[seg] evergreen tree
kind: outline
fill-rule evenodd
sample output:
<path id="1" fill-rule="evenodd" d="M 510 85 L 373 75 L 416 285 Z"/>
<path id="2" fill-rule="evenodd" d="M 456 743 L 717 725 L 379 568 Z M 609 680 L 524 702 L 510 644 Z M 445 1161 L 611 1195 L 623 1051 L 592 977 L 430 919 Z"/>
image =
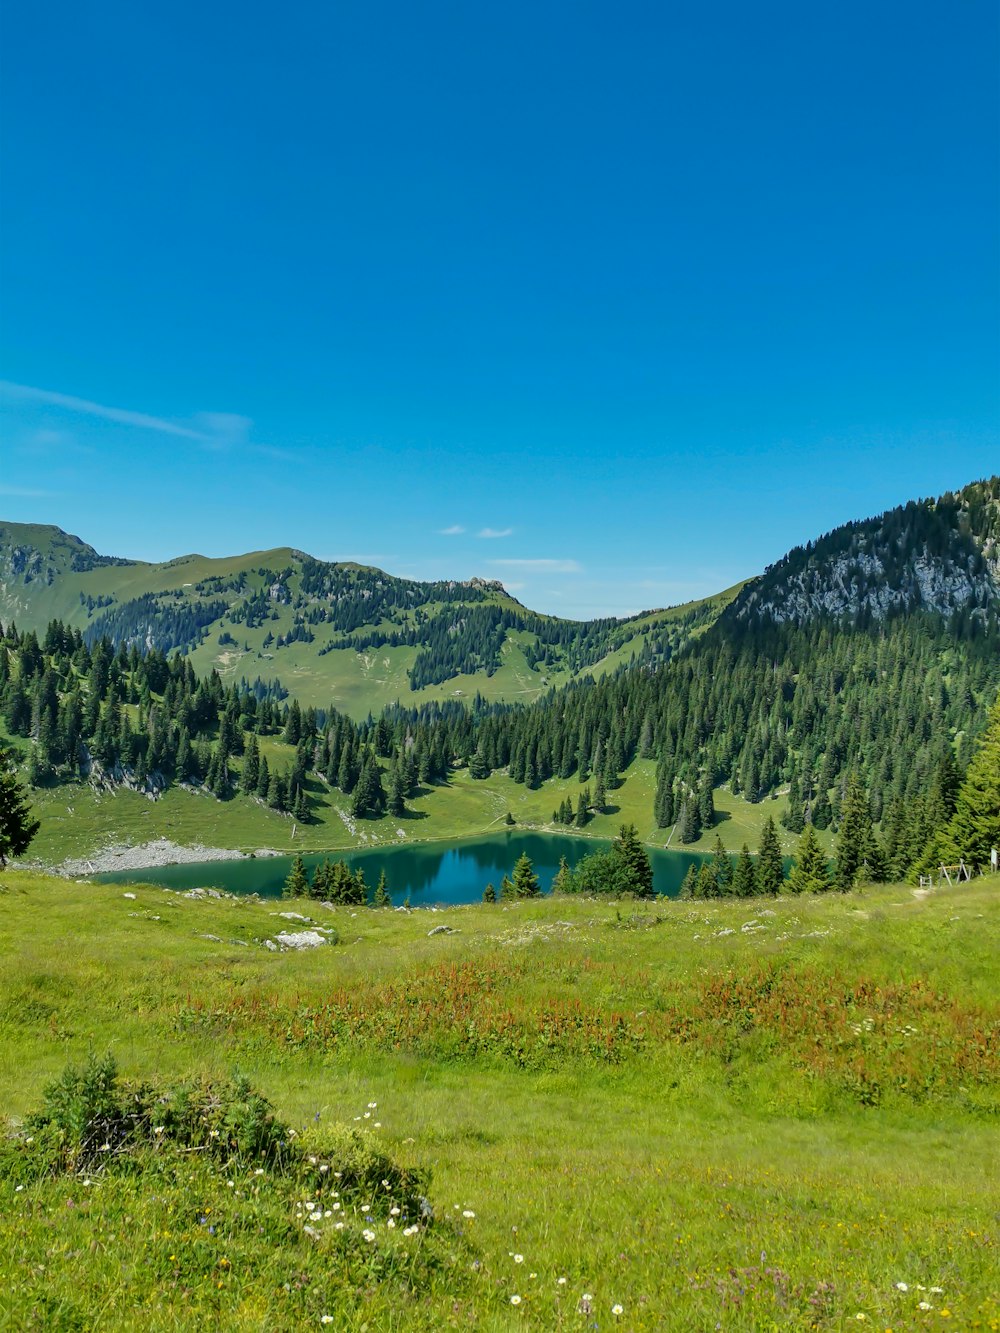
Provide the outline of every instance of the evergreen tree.
<path id="1" fill-rule="evenodd" d="M 732 893 L 734 869 L 732 860 L 726 852 L 722 843 L 721 836 L 717 834 L 714 845 L 711 866 L 713 876 L 719 896 L 726 896 Z"/>
<path id="2" fill-rule="evenodd" d="M 567 892 L 569 888 L 571 873 L 566 856 L 561 856 L 558 869 L 552 884 L 552 893 L 558 893 Z"/>
<path id="3" fill-rule="evenodd" d="M 733 894 L 739 898 L 748 898 L 754 896 L 757 892 L 757 877 L 754 863 L 747 844 L 745 842 L 735 864 L 733 882 Z"/>
<path id="4" fill-rule="evenodd" d="M 613 842 L 611 850 L 620 867 L 618 877 L 619 881 L 618 892 L 629 892 L 640 897 L 654 897 L 653 872 L 648 853 L 639 838 L 635 825 L 631 824 L 627 825 L 623 824 L 620 829 L 619 837 Z"/>
<path id="5" fill-rule="evenodd" d="M 777 895 L 782 889 L 784 878 L 783 861 L 779 842 L 773 818 L 768 815 L 762 830 L 756 869 L 757 892 L 761 894 Z"/>
<path id="6" fill-rule="evenodd" d="M 283 897 L 288 899 L 309 896 L 310 886 L 309 877 L 301 854 L 297 854 L 293 860 L 290 870 L 283 887 Z"/>
<path id="7" fill-rule="evenodd" d="M 986 869 L 991 865 L 992 848 L 1000 848 L 1000 698 L 990 711 L 988 726 L 970 763 L 955 798 L 954 811 L 946 825 L 932 840 L 922 860 L 923 869 L 934 871 L 940 863 L 954 865 L 963 859 L 968 866 Z"/>
<path id="8" fill-rule="evenodd" d="M 836 887 L 845 892 L 851 889 L 863 874 L 863 865 L 865 848 L 871 833 L 869 812 L 863 787 L 857 774 L 852 772 L 848 782 L 843 801 L 837 843 L 837 856 L 835 880 Z"/>
<path id="9" fill-rule="evenodd" d="M 22 855 L 27 849 L 41 825 L 31 817 L 31 810 L 17 779 L 10 752 L 0 747 L 0 870 L 5 868 L 9 858 Z"/>
<path id="10" fill-rule="evenodd" d="M 385 871 L 382 869 L 374 894 L 373 905 L 378 908 L 391 907 L 391 899 L 388 892 Z"/>
<path id="11" fill-rule="evenodd" d="M 540 896 L 540 881 L 534 871 L 532 863 L 526 853 L 522 853 L 515 864 L 512 883 L 514 896 L 518 898 L 528 898 Z"/>
<path id="12" fill-rule="evenodd" d="M 697 841 L 701 832 L 697 800 L 693 797 L 687 796 L 683 799 L 678 820 L 678 839 L 680 843 L 687 844 Z"/>
<path id="13" fill-rule="evenodd" d="M 695 897 L 699 899 L 715 898 L 719 896 L 718 885 L 709 862 L 703 862 L 698 869 L 694 893 Z"/>
<path id="14" fill-rule="evenodd" d="M 256 791 L 260 773 L 260 762 L 259 745 L 256 735 L 251 733 L 245 749 L 244 763 L 240 781 L 241 791 L 252 796 Z"/>
<path id="15" fill-rule="evenodd" d="M 514 897 L 514 888 L 512 882 L 505 873 L 502 878 L 499 893 L 499 901 L 507 901 Z"/>
<path id="16" fill-rule="evenodd" d="M 699 787 L 698 798 L 698 821 L 703 832 L 714 826 L 716 815 L 713 797 L 713 793 L 710 778 L 706 775 Z"/>
<path id="17" fill-rule="evenodd" d="M 805 892 L 822 892 L 828 890 L 831 886 L 826 856 L 822 849 L 812 824 L 806 824 L 800 840 L 794 864 L 789 877 L 789 888 L 792 893 L 799 894 Z"/>
<path id="18" fill-rule="evenodd" d="M 482 899 L 484 903 L 493 904 L 497 902 L 497 896 L 495 888 L 491 881 L 486 886 L 484 890 Z"/>
<path id="19" fill-rule="evenodd" d="M 698 880 L 698 867 L 693 861 L 689 866 L 681 885 L 679 896 L 681 899 L 688 900 L 693 899 L 697 896 Z"/>

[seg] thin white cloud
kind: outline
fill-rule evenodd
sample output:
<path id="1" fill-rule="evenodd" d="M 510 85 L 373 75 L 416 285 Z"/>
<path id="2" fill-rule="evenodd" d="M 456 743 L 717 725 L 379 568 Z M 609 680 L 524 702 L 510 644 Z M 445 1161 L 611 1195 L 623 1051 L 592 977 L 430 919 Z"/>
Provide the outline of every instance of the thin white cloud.
<path id="1" fill-rule="evenodd" d="M 574 559 L 558 559 L 542 558 L 534 559 L 510 558 L 508 559 L 493 559 L 488 562 L 491 566 L 516 570 L 525 572 L 575 574 L 583 572 L 582 566 Z"/>
<path id="2" fill-rule="evenodd" d="M 514 530 L 510 527 L 503 529 L 496 529 L 489 527 L 485 527 L 477 533 L 477 537 L 483 539 L 494 539 L 505 538 L 511 536 Z"/>
<path id="3" fill-rule="evenodd" d="M 16 498 L 54 498 L 58 493 L 49 490 L 29 488 L 0 484 L 0 496 Z"/>
<path id="4" fill-rule="evenodd" d="M 119 408 L 57 392 L 0 380 L 0 394 L 10 399 L 50 406 L 81 415 L 189 440 L 205 448 L 216 451 L 226 451 L 236 448 L 283 460 L 293 457 L 287 451 L 266 445 L 253 444 L 248 440 L 253 420 L 237 414 L 209 412 L 197 413 L 190 425 L 126 409 Z"/>
<path id="5" fill-rule="evenodd" d="M 464 534 L 466 530 L 462 525 L 456 523 L 440 530 L 438 535 L 449 536 L 455 536 Z"/>

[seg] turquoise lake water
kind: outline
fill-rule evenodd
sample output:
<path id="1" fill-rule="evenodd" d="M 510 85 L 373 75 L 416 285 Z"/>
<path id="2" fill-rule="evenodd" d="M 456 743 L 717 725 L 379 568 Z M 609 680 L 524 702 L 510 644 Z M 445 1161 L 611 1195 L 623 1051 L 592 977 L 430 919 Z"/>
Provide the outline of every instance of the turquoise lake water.
<path id="1" fill-rule="evenodd" d="M 480 900 L 486 884 L 491 881 L 498 890 L 503 874 L 511 874 L 517 857 L 524 851 L 531 859 L 545 892 L 550 888 L 562 855 L 574 866 L 584 854 L 609 846 L 605 840 L 514 831 L 450 842 L 327 853 L 328 860 L 345 859 L 353 870 L 362 867 L 371 890 L 384 869 L 393 903 L 399 906 L 408 896 L 413 906 L 465 904 Z M 146 882 L 173 888 L 214 887 L 238 894 L 257 893 L 265 897 L 278 897 L 291 864 L 290 856 L 186 864 L 93 876 L 96 881 L 108 883 Z M 649 849 L 657 892 L 676 897 L 689 865 L 699 864 L 703 858 L 693 853 Z M 310 873 L 325 855 L 304 855 Z"/>

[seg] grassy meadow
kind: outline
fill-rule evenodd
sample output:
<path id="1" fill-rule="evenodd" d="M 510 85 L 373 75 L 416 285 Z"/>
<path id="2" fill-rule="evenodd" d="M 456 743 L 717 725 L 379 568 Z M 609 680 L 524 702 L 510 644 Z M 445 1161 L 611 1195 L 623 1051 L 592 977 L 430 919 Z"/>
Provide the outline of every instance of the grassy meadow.
<path id="1" fill-rule="evenodd" d="M 657 829 L 652 814 L 656 762 L 636 759 L 622 777 L 621 785 L 609 794 L 605 813 L 595 814 L 582 831 L 553 823 L 553 813 L 567 795 L 575 805 L 582 787 L 576 778 L 553 778 L 533 790 L 512 782 L 502 770 L 481 781 L 470 778 L 467 768 L 454 771 L 448 782 L 420 789 L 402 818 L 350 819 L 351 798 L 313 776 L 307 784 L 313 804 L 312 821 L 303 825 L 242 794 L 221 802 L 205 790 L 170 787 L 155 801 L 122 787 L 101 791 L 86 783 L 33 789 L 30 799 L 42 826 L 31 848 L 31 857 L 48 866 L 96 852 L 110 844 L 139 844 L 162 836 L 180 844 L 249 850 L 269 847 L 280 852 L 341 850 L 430 841 L 448 841 L 500 830 L 509 811 L 520 828 L 602 838 L 616 837 L 622 823 L 632 823 L 650 846 L 680 848 L 671 829 Z M 756 851 L 763 822 L 769 814 L 777 821 L 785 806 L 782 799 L 752 804 L 723 787 L 714 792 L 718 823 L 683 850 L 710 852 L 718 833 L 728 851 L 737 852 L 745 841 Z M 263 738 L 260 752 L 280 769 L 288 764 L 289 749 L 275 738 Z M 794 854 L 798 839 L 779 825 L 778 833 L 785 855 Z M 832 850 L 831 834 L 823 833 L 820 840 Z"/>
<path id="2" fill-rule="evenodd" d="M 308 925 L 281 919 L 282 904 L 73 883 L 10 871 L 0 881 L 0 1104 L 18 1126 L 66 1064 L 112 1051 L 124 1079 L 164 1081 L 248 1075 L 291 1129 L 301 1157 L 295 1168 L 160 1142 L 46 1173 L 27 1129 L 0 1156 L 0 1327 L 71 1329 L 556 1329 L 989 1328 L 1000 1326 L 996 1129 L 1000 1100 L 1000 904 L 987 881 L 921 896 L 900 885 L 819 898 L 709 903 L 603 903 L 565 899 L 411 913 L 305 905 L 302 912 L 338 942 L 304 952 L 268 950 L 264 940 Z M 433 1222 L 416 1218 L 400 1184 L 408 1167 L 427 1172 Z M 362 1155 L 386 1186 L 349 1190 L 347 1164 Z"/>

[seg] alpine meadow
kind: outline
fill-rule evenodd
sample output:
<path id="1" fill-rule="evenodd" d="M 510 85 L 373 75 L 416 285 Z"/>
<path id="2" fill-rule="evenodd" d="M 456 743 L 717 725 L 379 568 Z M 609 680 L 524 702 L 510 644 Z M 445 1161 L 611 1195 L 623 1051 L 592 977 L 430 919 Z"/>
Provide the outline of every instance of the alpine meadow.
<path id="1" fill-rule="evenodd" d="M 714 5 L 365 3 L 66 5 L 0 7 L 0 1128 L 0 1333 L 817 1333 L 1000 1330 L 1000 9 L 988 0 L 914 9 L 898 0 Z"/>
<path id="2" fill-rule="evenodd" d="M 293 550 L 150 566 L 103 556 L 57 529 L 2 527 L 3 606 L 0 706 L 6 737 L 2 793 L 4 885 L 4 1077 L 10 1122 L 0 1168 L 7 1185 L 4 1304 L 11 1325 L 299 1328 L 576 1327 L 839 1327 L 862 1316 L 881 1326 L 997 1327 L 994 1142 L 1000 1090 L 995 847 L 1000 837 L 1000 478 L 836 530 L 716 598 L 623 621 L 567 622 L 530 613 L 495 584 L 412 584 L 374 569 L 322 564 Z M 411 906 L 412 885 L 367 877 L 356 852 L 467 837 L 502 829 L 509 871 L 429 916 Z M 525 832 L 581 838 L 590 850 L 543 883 L 518 841 Z M 696 851 L 675 899 L 655 895 L 649 852 L 667 846 Z M 142 887 L 141 868 L 192 859 L 193 888 Z M 249 897 L 216 890 L 227 855 L 253 867 Z M 120 870 L 117 887 L 79 879 L 82 870 Z M 387 705 L 382 691 L 402 662 L 407 686 Z M 280 889 L 270 868 L 276 852 L 295 853 Z"/>

